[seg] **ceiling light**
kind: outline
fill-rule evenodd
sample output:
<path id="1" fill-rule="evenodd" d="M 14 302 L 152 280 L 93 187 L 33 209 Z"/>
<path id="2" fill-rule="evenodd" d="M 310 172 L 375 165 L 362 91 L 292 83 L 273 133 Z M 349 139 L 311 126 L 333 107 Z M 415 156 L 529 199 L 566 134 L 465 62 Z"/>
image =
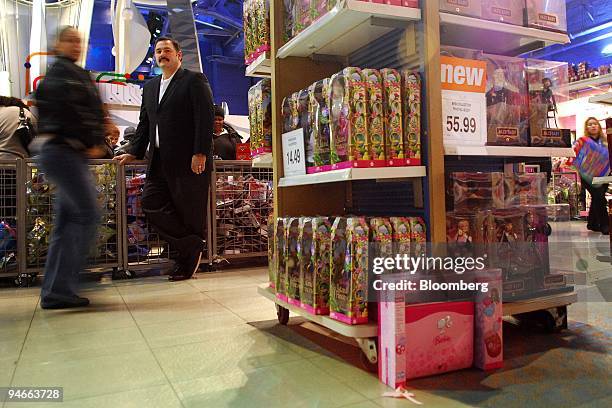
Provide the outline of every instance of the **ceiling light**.
<path id="1" fill-rule="evenodd" d="M 607 56 L 608 55 L 612 55 L 612 43 L 610 43 L 605 46 L 604 47 L 601 52 L 602 54 Z"/>

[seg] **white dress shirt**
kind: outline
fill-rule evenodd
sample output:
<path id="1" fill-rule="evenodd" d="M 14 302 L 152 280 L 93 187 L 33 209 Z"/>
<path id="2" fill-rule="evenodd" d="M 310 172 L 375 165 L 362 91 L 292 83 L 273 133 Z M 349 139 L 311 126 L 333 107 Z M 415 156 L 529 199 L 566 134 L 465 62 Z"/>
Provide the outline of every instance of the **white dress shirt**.
<path id="1" fill-rule="evenodd" d="M 164 94 L 168 87 L 172 79 L 176 73 L 176 70 L 175 73 L 167 79 L 163 79 L 163 75 L 160 83 L 160 87 L 158 103 L 160 103 L 162 99 Z M 159 139 L 159 135 L 158 124 L 156 127 L 156 142 L 155 144 L 158 149 L 160 144 Z"/>

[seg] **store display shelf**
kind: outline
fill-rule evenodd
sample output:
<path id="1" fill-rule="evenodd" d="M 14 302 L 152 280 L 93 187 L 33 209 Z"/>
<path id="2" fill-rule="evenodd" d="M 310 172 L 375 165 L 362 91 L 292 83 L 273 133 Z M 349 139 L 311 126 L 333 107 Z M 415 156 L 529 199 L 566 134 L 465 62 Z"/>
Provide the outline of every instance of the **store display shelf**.
<path id="1" fill-rule="evenodd" d="M 612 184 L 612 176 L 607 176 L 605 177 L 594 177 L 592 183 L 594 185 L 598 185 L 605 184 L 607 183 Z"/>
<path id="2" fill-rule="evenodd" d="M 265 52 L 259 56 L 256 60 L 246 67 L 245 76 L 251 77 L 270 78 L 271 76 L 271 63 L 270 56 L 269 52 Z"/>
<path id="3" fill-rule="evenodd" d="M 510 146 L 457 146 L 445 145 L 445 155 L 450 156 L 490 156 L 513 157 L 575 157 L 575 151 L 571 148 L 544 147 Z"/>
<path id="4" fill-rule="evenodd" d="M 257 290 L 259 294 L 271 300 L 280 306 L 295 314 L 344 336 L 352 338 L 372 338 L 378 336 L 378 327 L 376 323 L 372 323 L 359 325 L 349 325 L 330 318 L 329 316 L 313 315 L 298 307 L 278 299 L 273 291 L 268 284 L 260 284 Z"/>
<path id="5" fill-rule="evenodd" d="M 257 168 L 273 168 L 273 158 L 272 153 L 267 153 L 253 158 L 251 162 L 252 162 L 252 167 Z"/>
<path id="6" fill-rule="evenodd" d="M 278 58 L 297 57 L 308 57 L 314 54 L 320 54 L 340 56 L 346 56 L 392 30 L 399 27 L 398 22 L 416 21 L 421 19 L 421 10 L 419 9 L 353 0 L 346 0 L 338 3 L 333 9 L 316 21 L 278 50 Z"/>
<path id="7" fill-rule="evenodd" d="M 483 50 L 488 53 L 508 55 L 516 54 L 554 44 L 564 44 L 570 41 L 567 34 L 520 26 L 459 15 L 440 12 L 441 44 L 465 47 L 468 43 L 470 48 Z"/>
<path id="8" fill-rule="evenodd" d="M 540 297 L 521 301 L 503 303 L 503 314 L 507 316 L 535 311 L 548 309 L 556 307 L 560 307 L 569 305 L 577 301 L 577 292 L 570 292 L 549 296 Z"/>
<path id="9" fill-rule="evenodd" d="M 585 90 L 596 89 L 601 86 L 608 85 L 612 84 L 612 73 L 596 77 L 582 80 L 569 83 L 568 87 L 569 91 L 574 91 Z"/>
<path id="10" fill-rule="evenodd" d="M 426 177 L 426 168 L 423 166 L 409 166 L 405 167 L 393 167 L 371 168 L 351 168 L 318 173 L 280 178 L 279 187 L 289 187 L 294 186 L 316 184 L 358 180 L 398 179 Z"/>
<path id="11" fill-rule="evenodd" d="M 596 103 L 612 105 L 612 91 L 596 96 L 594 96 L 589 98 L 589 102 L 592 103 Z"/>

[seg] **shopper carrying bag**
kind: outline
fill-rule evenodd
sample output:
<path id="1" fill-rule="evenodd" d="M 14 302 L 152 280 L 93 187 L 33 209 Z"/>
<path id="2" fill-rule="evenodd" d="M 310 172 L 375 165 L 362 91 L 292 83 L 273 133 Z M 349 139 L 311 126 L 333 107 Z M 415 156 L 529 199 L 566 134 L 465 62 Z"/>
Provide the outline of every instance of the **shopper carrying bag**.
<path id="1" fill-rule="evenodd" d="M 576 158 L 574 164 L 581 177 L 583 186 L 588 190 L 592 198 L 591 205 L 588 216 L 587 228 L 592 231 L 600 232 L 606 236 L 609 232 L 609 221 L 605 196 L 608 189 L 608 184 L 593 185 L 593 181 L 594 177 L 603 177 L 610 174 L 610 168 L 608 147 L 606 143 L 606 138 L 599 122 L 595 117 L 589 117 L 585 123 L 584 136 L 577 140 L 574 149 L 576 153 Z"/>

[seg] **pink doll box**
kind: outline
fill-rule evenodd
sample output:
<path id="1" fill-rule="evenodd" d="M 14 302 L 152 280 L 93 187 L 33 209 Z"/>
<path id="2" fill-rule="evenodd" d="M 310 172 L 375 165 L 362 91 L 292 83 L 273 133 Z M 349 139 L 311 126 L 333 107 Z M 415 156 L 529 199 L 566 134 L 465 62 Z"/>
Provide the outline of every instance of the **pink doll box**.
<path id="1" fill-rule="evenodd" d="M 410 219 L 407 217 L 391 217 L 390 220 L 393 230 L 393 248 L 395 253 L 404 255 L 402 254 L 410 255 L 411 236 L 410 231 Z"/>
<path id="2" fill-rule="evenodd" d="M 353 67 L 349 67 L 331 77 L 330 83 L 330 140 L 332 170 L 353 167 L 371 167 L 371 159 L 369 154 L 366 103 L 366 85 L 361 70 Z"/>
<path id="3" fill-rule="evenodd" d="M 406 341 L 406 379 L 415 378 L 438 374 L 470 367 L 473 363 L 474 337 L 474 302 L 445 302 L 413 305 L 407 305 L 405 309 Z"/>
<path id="4" fill-rule="evenodd" d="M 298 251 L 299 234 L 300 218 L 289 218 L 286 229 L 286 243 L 287 247 L 286 258 L 286 272 L 287 280 L 286 295 L 289 303 L 295 305 L 300 306 L 300 300 L 299 288 L 300 280 L 300 273 Z"/>
<path id="5" fill-rule="evenodd" d="M 277 218 L 275 222 L 275 237 L 274 241 L 275 249 L 275 257 L 276 261 L 275 265 L 276 273 L 275 280 L 276 296 L 283 301 L 287 301 L 286 290 L 287 285 L 286 262 L 285 254 L 287 249 L 286 246 L 286 240 L 285 231 L 287 222 L 285 218 Z"/>
<path id="6" fill-rule="evenodd" d="M 360 217 L 348 218 L 340 217 L 335 220 L 332 229 L 332 242 L 330 296 L 330 317 L 347 324 L 363 324 L 368 322 L 368 305 L 366 300 L 368 271 L 368 247 L 369 229 L 365 218 Z"/>
<path id="7" fill-rule="evenodd" d="M 275 233 L 275 220 L 272 214 L 268 218 L 267 230 L 268 244 L 268 264 L 269 280 L 269 284 L 271 288 L 275 288 L 276 282 L 276 267 L 275 269 L 276 261 L 276 256 L 274 239 Z"/>
<path id="8" fill-rule="evenodd" d="M 512 24 L 522 26 L 523 24 L 523 12 L 525 4 L 525 0 L 482 0 L 482 15 L 484 19 Z"/>
<path id="9" fill-rule="evenodd" d="M 409 217 L 410 229 L 411 253 L 411 256 L 415 257 L 420 256 L 426 253 L 427 235 L 426 233 L 427 229 L 425 221 L 420 217 Z"/>
<path id="10" fill-rule="evenodd" d="M 386 165 L 385 154 L 385 120 L 383 98 L 382 78 L 379 71 L 374 69 L 363 69 L 362 74 L 366 83 L 367 99 L 368 130 L 367 143 L 369 147 L 369 156 L 372 162 L 370 167 L 381 167 Z"/>
<path id="11" fill-rule="evenodd" d="M 475 301 L 475 326 L 474 365 L 483 370 L 491 370 L 503 367 L 503 335 L 502 330 L 503 326 L 502 299 L 502 278 L 500 269 L 492 269 L 488 270 L 475 271 L 475 282 L 488 282 L 488 292 L 477 291 Z"/>
<path id="12" fill-rule="evenodd" d="M 385 154 L 388 166 L 402 166 L 406 165 L 406 150 L 404 144 L 403 132 L 402 101 L 402 90 L 400 73 L 396 70 L 392 69 L 382 69 L 380 73 L 382 77 L 384 98 L 385 130 L 386 134 L 385 143 Z"/>
<path id="13" fill-rule="evenodd" d="M 407 164 L 416 166 L 421 165 L 421 79 L 418 72 L 402 71 L 403 120 L 404 145 Z"/>
<path id="14" fill-rule="evenodd" d="M 301 307 L 309 313 L 323 315 L 329 314 L 330 259 L 331 253 L 331 232 L 333 219 L 326 217 L 317 217 L 310 219 L 305 219 L 301 233 L 300 241 L 302 248 L 300 255 L 301 268 L 300 283 L 300 293 Z"/>
<path id="15" fill-rule="evenodd" d="M 475 17 L 481 17 L 482 13 L 482 0 L 439 0 L 439 7 L 440 11 L 443 11 L 463 15 Z"/>

